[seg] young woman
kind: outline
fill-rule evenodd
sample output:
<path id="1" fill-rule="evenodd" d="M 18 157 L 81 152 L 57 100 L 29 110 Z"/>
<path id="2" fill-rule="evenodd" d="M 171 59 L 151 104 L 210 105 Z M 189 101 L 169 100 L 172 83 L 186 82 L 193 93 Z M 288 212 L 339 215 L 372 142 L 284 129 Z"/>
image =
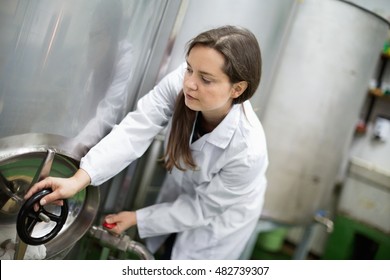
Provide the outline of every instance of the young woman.
<path id="1" fill-rule="evenodd" d="M 266 185 L 265 174 L 268 162 L 265 138 L 262 127 L 248 100 L 253 95 L 259 84 L 261 75 L 261 57 L 259 45 L 254 35 L 248 30 L 232 26 L 224 26 L 201 33 L 189 42 L 185 63 L 168 75 L 152 90 L 138 101 L 137 109 L 129 114 L 81 160 L 80 169 L 70 178 L 47 178 L 33 186 L 27 193 L 25 198 L 44 188 L 50 188 L 54 191 L 40 200 L 42 205 L 70 197 L 89 185 L 99 185 L 119 172 L 145 152 L 156 134 L 168 126 L 165 162 L 168 174 L 155 205 L 134 211 L 125 211 L 107 216 L 105 222 L 117 224 L 111 231 L 118 234 L 136 224 L 141 238 L 147 238 L 148 248 L 154 253 L 171 233 L 176 233 L 171 259 L 238 259 L 255 227 L 261 213 Z"/>

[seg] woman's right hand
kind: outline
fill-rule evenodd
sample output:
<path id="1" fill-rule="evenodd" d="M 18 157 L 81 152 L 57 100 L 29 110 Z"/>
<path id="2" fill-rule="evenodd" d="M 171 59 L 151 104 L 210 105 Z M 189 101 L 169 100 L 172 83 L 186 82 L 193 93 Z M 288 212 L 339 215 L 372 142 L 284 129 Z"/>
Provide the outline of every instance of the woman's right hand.
<path id="1" fill-rule="evenodd" d="M 74 196 L 78 192 L 87 187 L 90 183 L 90 178 L 87 172 L 81 169 L 79 169 L 72 177 L 68 178 L 48 177 L 33 185 L 28 191 L 24 197 L 24 199 L 28 199 L 35 193 L 44 189 L 50 189 L 53 191 L 51 193 L 43 197 L 40 201 L 40 205 L 45 205 L 51 203 L 59 205 L 62 205 L 62 200 Z"/>

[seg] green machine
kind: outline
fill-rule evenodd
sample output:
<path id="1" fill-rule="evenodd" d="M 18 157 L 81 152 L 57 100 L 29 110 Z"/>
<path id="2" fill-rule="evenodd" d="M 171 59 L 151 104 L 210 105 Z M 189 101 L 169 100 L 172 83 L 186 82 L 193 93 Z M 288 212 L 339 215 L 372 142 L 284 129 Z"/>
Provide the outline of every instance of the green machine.
<path id="1" fill-rule="evenodd" d="M 322 259 L 352 259 L 375 260 L 390 260 L 390 177 L 388 171 L 378 166 L 358 158 L 352 158 L 350 162 L 348 175 L 341 193 L 337 212 L 334 222 L 334 230 L 329 237 Z"/>

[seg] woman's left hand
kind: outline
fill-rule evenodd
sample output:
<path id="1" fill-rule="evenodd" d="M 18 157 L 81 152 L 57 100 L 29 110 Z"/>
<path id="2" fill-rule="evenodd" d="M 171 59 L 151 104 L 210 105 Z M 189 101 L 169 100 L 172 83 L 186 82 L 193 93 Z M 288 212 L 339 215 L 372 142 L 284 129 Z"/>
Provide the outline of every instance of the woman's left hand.
<path id="1" fill-rule="evenodd" d="M 136 217 L 136 213 L 133 211 L 123 211 L 116 214 L 111 214 L 106 216 L 105 218 L 105 222 L 109 224 L 115 224 L 115 226 L 111 228 L 107 229 L 109 231 L 114 234 L 120 235 L 123 232 L 129 228 L 136 225 L 137 223 Z"/>

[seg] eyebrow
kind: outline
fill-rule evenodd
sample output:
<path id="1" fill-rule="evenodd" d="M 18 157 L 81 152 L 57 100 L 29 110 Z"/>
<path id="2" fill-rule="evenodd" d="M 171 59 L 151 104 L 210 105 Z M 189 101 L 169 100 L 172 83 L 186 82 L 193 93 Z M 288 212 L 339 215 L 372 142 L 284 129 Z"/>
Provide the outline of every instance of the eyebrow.
<path id="1" fill-rule="evenodd" d="M 214 78 L 215 78 L 217 77 L 213 74 L 203 71 L 199 71 L 200 74 L 203 75 L 208 76 Z M 187 61 L 189 60 L 186 60 L 187 65 L 192 68 L 191 64 Z"/>

